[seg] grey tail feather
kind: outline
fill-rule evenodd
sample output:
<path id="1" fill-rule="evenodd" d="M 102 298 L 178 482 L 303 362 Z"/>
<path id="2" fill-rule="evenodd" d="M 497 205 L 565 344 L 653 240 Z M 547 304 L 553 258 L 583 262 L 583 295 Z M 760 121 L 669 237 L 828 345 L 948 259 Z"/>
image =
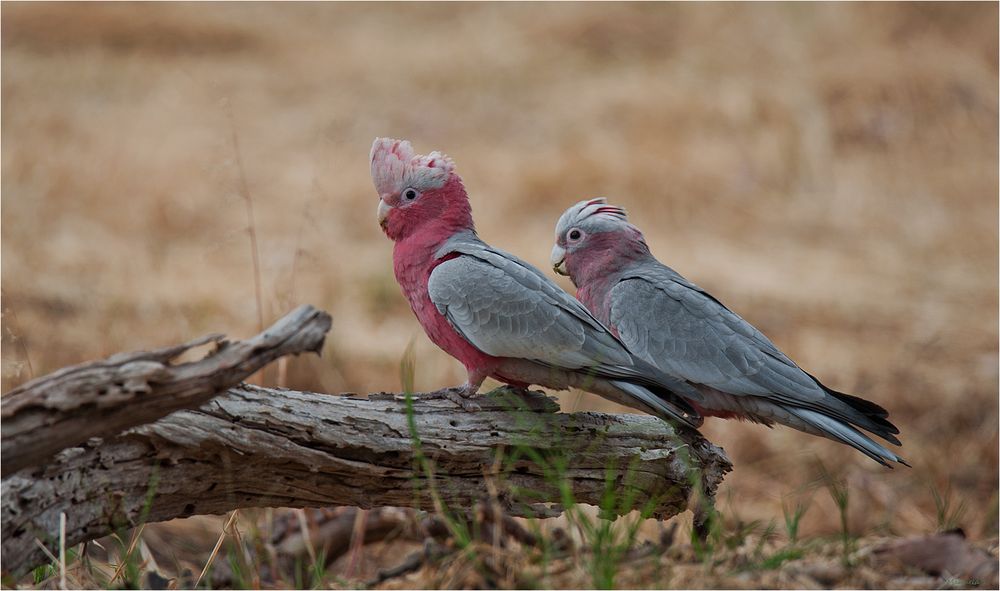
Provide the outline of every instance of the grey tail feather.
<path id="1" fill-rule="evenodd" d="M 853 447 L 884 466 L 890 468 L 894 467 L 888 462 L 896 462 L 910 467 L 908 463 L 900 457 L 850 425 L 835 418 L 813 410 L 801 408 L 788 408 L 788 411 L 807 423 L 824 433 L 827 437 Z"/>
<path id="2" fill-rule="evenodd" d="M 624 392 L 655 411 L 656 415 L 663 419 L 676 421 L 695 429 L 699 428 L 703 422 L 701 415 L 683 398 L 665 390 L 618 380 L 612 380 L 611 383 Z"/>
<path id="3" fill-rule="evenodd" d="M 888 411 L 879 405 L 866 399 L 837 391 L 826 386 L 813 376 L 807 373 L 824 391 L 860 415 L 857 420 L 848 421 L 855 425 L 871 432 L 897 446 L 901 445 L 900 440 L 896 437 L 900 432 L 898 428 L 888 420 Z"/>

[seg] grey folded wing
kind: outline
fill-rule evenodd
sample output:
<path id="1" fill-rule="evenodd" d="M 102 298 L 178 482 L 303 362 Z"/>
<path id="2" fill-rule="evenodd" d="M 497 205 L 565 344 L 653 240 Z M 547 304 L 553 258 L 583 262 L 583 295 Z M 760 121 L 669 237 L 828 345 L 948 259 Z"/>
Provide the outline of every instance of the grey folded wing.
<path id="1" fill-rule="evenodd" d="M 664 267 L 625 277 L 611 291 L 610 323 L 617 328 L 619 336 L 631 350 L 671 375 L 733 395 L 766 396 L 799 404 L 820 402 L 827 398 L 824 388 L 774 346 L 762 333 L 707 293 L 668 268 Z"/>
<path id="2" fill-rule="evenodd" d="M 563 298 L 532 272 L 516 262 L 489 251 L 482 250 L 474 253 L 462 253 L 441 263 L 432 271 L 428 284 L 430 298 L 440 312 L 463 337 L 480 350 L 489 355 L 533 360 L 550 366 L 574 370 L 594 367 L 601 374 L 625 377 L 634 375 L 633 360 L 621 343 L 585 310 L 577 309 L 572 298 Z"/>
<path id="3" fill-rule="evenodd" d="M 857 441 L 869 441 L 849 427 L 829 422 L 830 418 L 863 428 L 897 445 L 899 430 L 887 419 L 888 411 L 871 401 L 832 390 L 801 369 L 758 330 L 706 292 L 664 265 L 627 273 L 611 291 L 610 322 L 628 347 L 667 374 L 685 382 L 706 386 L 718 392 L 739 397 L 756 397 L 746 402 L 773 404 L 765 414 L 773 418 L 782 413 L 790 413 L 815 425 L 824 425 L 823 430 L 875 457 L 884 452 L 889 459 L 897 458 L 874 443 L 867 447 Z"/>

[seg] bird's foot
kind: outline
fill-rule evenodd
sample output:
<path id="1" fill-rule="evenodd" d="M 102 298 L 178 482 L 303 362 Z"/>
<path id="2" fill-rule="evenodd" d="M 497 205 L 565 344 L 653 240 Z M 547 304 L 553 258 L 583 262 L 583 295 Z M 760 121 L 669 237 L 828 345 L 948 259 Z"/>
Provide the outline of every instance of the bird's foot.
<path id="1" fill-rule="evenodd" d="M 468 412 L 472 412 L 481 410 L 481 405 L 470 399 L 476 395 L 478 388 L 470 384 L 466 384 L 442 390 L 447 398 Z"/>
<path id="2" fill-rule="evenodd" d="M 468 412 L 472 412 L 481 410 L 481 406 L 469 398 L 476 395 L 478 388 L 474 387 L 469 384 L 462 385 L 443 389 L 432 392 L 421 394 L 421 398 L 445 398 L 451 401 L 464 410 Z"/>

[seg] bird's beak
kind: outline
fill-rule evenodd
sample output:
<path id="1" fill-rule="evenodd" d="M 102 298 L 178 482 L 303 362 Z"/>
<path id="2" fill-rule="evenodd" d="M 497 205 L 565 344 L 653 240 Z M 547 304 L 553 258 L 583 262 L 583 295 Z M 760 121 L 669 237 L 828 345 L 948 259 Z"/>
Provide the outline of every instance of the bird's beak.
<path id="1" fill-rule="evenodd" d="M 380 198 L 378 207 L 377 212 L 377 216 L 379 224 L 385 231 L 387 224 L 387 217 L 392 208 L 391 206 L 387 204 L 384 200 Z"/>
<path id="2" fill-rule="evenodd" d="M 568 276 L 565 266 L 565 257 L 566 253 L 564 249 L 557 244 L 553 248 L 550 257 L 550 262 L 555 273 L 565 276 Z"/>

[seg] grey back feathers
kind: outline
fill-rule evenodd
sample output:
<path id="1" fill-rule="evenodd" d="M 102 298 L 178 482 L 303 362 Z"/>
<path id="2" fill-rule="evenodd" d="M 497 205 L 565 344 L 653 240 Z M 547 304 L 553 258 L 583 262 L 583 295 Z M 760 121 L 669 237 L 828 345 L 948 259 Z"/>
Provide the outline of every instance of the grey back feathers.
<path id="1" fill-rule="evenodd" d="M 799 397 L 815 400 L 824 398 L 824 392 L 758 330 L 667 267 L 656 264 L 628 270 L 610 292 L 610 323 L 617 328 L 621 337 L 634 352 L 648 359 L 655 359 L 658 366 L 674 375 L 730 393 L 744 395 L 766 395 L 776 392 L 794 391 Z"/>

